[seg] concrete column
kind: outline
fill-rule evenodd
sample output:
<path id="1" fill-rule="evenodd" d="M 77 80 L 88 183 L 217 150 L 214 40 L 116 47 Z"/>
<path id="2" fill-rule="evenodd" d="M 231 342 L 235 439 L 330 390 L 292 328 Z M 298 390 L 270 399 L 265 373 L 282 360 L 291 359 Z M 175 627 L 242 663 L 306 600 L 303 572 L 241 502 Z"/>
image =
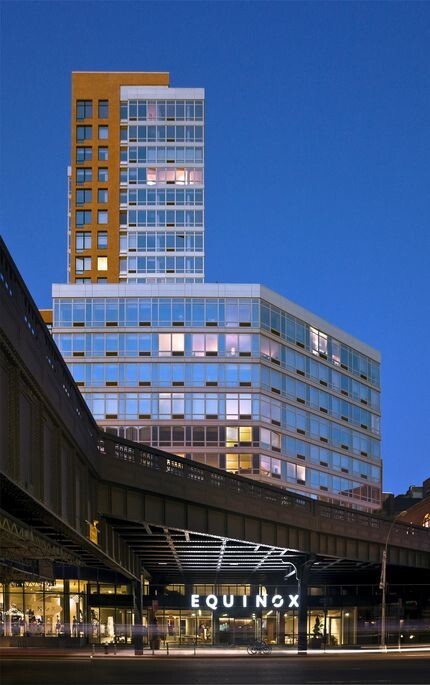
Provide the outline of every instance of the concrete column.
<path id="1" fill-rule="evenodd" d="M 133 596 L 134 626 L 133 639 L 135 655 L 143 655 L 143 637 L 142 614 L 142 584 L 140 580 L 132 582 Z"/>

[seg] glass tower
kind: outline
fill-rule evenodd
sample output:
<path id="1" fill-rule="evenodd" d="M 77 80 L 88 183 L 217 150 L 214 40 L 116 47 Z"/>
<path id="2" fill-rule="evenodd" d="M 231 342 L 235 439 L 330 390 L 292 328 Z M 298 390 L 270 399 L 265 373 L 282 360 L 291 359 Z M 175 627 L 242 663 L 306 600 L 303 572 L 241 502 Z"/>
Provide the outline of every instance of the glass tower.
<path id="1" fill-rule="evenodd" d="M 95 418 L 105 430 L 204 463 L 320 499 L 369 511 L 381 507 L 380 388 L 380 357 L 379 352 L 264 286 L 253 284 L 204 284 L 204 90 L 169 88 L 167 74 L 73 74 L 72 163 L 69 179 L 69 234 L 70 276 L 68 285 L 54 285 L 53 334 Z"/>

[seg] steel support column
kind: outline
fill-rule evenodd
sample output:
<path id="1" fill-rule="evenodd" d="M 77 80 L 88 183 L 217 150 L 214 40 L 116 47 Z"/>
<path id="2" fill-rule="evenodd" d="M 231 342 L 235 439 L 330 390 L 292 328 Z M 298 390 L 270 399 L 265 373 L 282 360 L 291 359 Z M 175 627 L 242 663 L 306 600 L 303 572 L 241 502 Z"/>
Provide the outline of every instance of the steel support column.
<path id="1" fill-rule="evenodd" d="M 298 621 L 298 655 L 307 655 L 308 643 L 307 618 L 308 616 L 308 589 L 310 570 L 315 559 L 314 555 L 302 563 L 296 565 L 299 585 L 299 598 Z"/>
<path id="2" fill-rule="evenodd" d="M 142 582 L 141 580 L 132 582 L 133 590 L 133 603 L 134 619 L 133 642 L 135 655 L 143 655 L 143 636 L 142 613 Z"/>

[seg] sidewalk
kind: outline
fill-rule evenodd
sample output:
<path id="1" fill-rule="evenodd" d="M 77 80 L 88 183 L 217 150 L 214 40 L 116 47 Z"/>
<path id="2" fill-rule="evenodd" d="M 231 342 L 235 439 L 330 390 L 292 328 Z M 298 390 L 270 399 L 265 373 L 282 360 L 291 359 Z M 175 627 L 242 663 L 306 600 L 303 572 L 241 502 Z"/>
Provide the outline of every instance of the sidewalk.
<path id="1" fill-rule="evenodd" d="M 248 655 L 246 646 L 224 648 L 214 647 L 188 648 L 190 647 L 168 649 L 164 648 L 153 651 L 147 647 L 143 650 L 143 655 L 136 655 L 133 648 L 115 650 L 111 645 L 106 653 L 103 647 L 98 646 L 95 650 L 87 647 L 79 649 L 59 649 L 35 647 L 0 647 L 0 658 L 31 658 L 91 659 L 152 658 L 162 659 L 175 658 L 234 658 L 267 659 L 275 657 L 298 657 L 297 648 L 284 649 L 275 647 L 270 655 L 258 655 L 252 656 Z M 406 648 L 399 650 L 397 646 L 384 650 L 377 648 L 335 649 L 325 650 L 321 649 L 315 650 L 309 649 L 307 655 L 311 657 L 324 656 L 343 656 L 347 654 L 383 654 L 387 653 L 398 654 L 422 652 L 430 652 L 430 645 L 425 645 L 413 648 Z"/>

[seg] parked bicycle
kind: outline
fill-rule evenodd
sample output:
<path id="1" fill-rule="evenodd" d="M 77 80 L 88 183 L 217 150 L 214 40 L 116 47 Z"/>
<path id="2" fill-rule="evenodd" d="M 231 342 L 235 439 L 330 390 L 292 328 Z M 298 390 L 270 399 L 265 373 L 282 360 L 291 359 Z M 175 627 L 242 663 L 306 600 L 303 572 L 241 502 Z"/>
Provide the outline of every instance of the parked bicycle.
<path id="1" fill-rule="evenodd" d="M 270 654 L 273 648 L 263 640 L 256 640 L 250 644 L 247 648 L 248 654 L 253 655 L 261 654 L 266 655 Z"/>

